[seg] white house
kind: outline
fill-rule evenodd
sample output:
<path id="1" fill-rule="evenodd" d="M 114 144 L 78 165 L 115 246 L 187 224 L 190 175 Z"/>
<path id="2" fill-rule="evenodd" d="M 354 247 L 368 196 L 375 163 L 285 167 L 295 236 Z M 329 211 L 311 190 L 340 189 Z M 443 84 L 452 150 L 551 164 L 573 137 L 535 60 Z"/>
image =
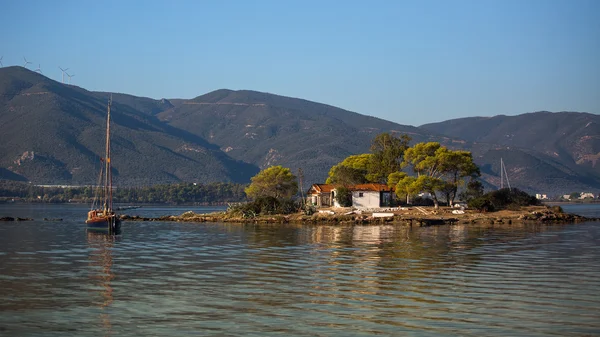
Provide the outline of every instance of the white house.
<path id="1" fill-rule="evenodd" d="M 352 193 L 352 206 L 358 208 L 371 208 L 390 207 L 393 199 L 393 192 L 386 184 L 377 184 L 373 183 L 371 184 L 363 184 L 352 186 L 350 189 Z"/>
<path id="2" fill-rule="evenodd" d="M 390 207 L 393 201 L 393 191 L 386 184 L 369 183 L 371 184 L 361 184 L 348 187 L 352 195 L 352 207 L 361 208 L 369 208 Z M 307 202 L 317 207 L 342 207 L 335 199 L 337 193 L 336 186 L 332 184 L 313 184 L 307 194 Z"/>
<path id="3" fill-rule="evenodd" d="M 591 198 L 591 199 L 595 198 L 594 194 L 589 192 L 582 192 L 579 198 L 580 199 L 582 199 Z"/>
<path id="4" fill-rule="evenodd" d="M 545 194 L 536 194 L 536 199 L 541 200 L 549 199 L 548 198 L 546 194 Z"/>
<path id="5" fill-rule="evenodd" d="M 332 184 L 313 184 L 307 193 L 307 203 L 316 207 L 340 207 L 335 200 L 335 186 Z"/>

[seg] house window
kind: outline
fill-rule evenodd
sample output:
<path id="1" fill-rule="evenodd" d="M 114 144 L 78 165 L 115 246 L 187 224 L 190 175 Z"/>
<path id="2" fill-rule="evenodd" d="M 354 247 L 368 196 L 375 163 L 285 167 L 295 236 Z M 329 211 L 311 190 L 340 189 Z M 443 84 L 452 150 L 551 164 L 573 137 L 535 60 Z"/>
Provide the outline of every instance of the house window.
<path id="1" fill-rule="evenodd" d="M 363 192 L 359 192 L 358 196 L 361 197 L 363 197 Z"/>

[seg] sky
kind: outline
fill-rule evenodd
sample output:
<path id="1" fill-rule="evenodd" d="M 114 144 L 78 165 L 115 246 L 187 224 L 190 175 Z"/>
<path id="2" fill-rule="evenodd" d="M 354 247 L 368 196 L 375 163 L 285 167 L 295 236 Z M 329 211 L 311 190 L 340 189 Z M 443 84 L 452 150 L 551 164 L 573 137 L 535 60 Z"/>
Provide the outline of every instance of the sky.
<path id="1" fill-rule="evenodd" d="M 72 83 L 88 90 L 118 92 L 154 98 L 192 98 L 217 89 L 253 90 L 306 99 L 403 124 L 416 126 L 450 119 L 475 116 L 513 115 L 536 111 L 574 111 L 600 114 L 600 0 L 488 0 L 356 1 L 348 0 L 296 1 L 266 0 L 78 1 L 0 0 L 0 55 L 4 66 L 24 64 L 24 57 L 31 62 L 27 67 L 33 70 L 40 66 L 43 74 L 61 82 L 60 67 L 69 68 Z"/>

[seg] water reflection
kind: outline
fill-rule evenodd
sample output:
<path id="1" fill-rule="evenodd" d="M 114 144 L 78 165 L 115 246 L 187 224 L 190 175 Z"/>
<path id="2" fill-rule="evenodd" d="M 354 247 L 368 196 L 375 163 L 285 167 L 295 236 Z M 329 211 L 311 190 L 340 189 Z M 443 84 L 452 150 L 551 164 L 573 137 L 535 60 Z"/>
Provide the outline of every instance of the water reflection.
<path id="1" fill-rule="evenodd" d="M 145 222 L 127 223 L 127 236 L 117 237 L 85 232 L 79 220 L 58 224 L 30 222 L 0 227 L 0 297 L 0 335 L 80 336 L 201 335 L 229 336 L 246 335 L 334 336 L 411 335 L 520 335 L 535 336 L 558 335 L 596 335 L 600 328 L 600 230 L 596 223 L 552 226 L 518 225 L 465 225 L 419 228 L 401 226 L 261 225 L 246 224 Z"/>
<path id="2" fill-rule="evenodd" d="M 113 261 L 113 247 L 115 242 L 119 237 L 114 235 L 110 235 L 102 233 L 87 231 L 87 241 L 90 249 L 89 254 L 89 278 L 93 283 L 99 286 L 91 292 L 97 292 L 96 296 L 100 295 L 99 300 L 93 301 L 101 309 L 100 317 L 101 325 L 105 330 L 107 335 L 112 334 L 111 314 L 108 307 L 114 302 L 113 289 L 110 282 L 116 277 L 112 271 Z"/>

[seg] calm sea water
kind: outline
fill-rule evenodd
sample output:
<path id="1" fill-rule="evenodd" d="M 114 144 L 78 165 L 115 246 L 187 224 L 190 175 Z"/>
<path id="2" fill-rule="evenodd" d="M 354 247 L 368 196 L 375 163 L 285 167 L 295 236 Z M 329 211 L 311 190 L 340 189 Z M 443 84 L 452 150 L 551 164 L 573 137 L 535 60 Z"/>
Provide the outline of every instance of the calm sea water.
<path id="1" fill-rule="evenodd" d="M 0 336 L 182 336 L 186 335 L 243 336 L 440 336 L 600 336 L 600 223 L 586 223 L 573 225 L 449 226 L 410 229 L 402 226 L 247 225 L 211 223 L 124 222 L 122 235 L 116 237 L 87 233 L 82 223 L 88 207 L 74 205 L 0 205 L 0 216 L 32 217 L 36 221 L 0 223 Z M 132 215 L 153 216 L 183 213 L 191 208 L 146 207 L 125 212 Z M 566 205 L 565 210 L 585 215 L 600 216 L 600 205 Z M 42 221 L 60 217 L 64 221 Z"/>

